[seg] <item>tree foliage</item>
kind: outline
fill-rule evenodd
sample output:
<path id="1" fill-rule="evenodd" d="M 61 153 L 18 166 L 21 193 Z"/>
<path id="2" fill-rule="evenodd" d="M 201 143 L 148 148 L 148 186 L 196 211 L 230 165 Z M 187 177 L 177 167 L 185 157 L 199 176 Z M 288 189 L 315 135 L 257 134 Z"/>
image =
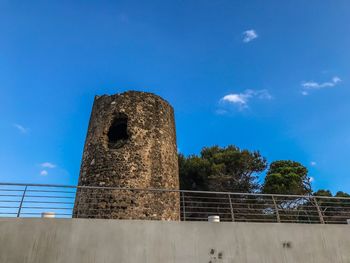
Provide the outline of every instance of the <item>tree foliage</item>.
<path id="1" fill-rule="evenodd" d="M 335 196 L 336 197 L 350 197 L 350 195 L 347 193 L 342 191 L 338 191 Z"/>
<path id="2" fill-rule="evenodd" d="M 308 169 L 300 163 L 290 160 L 280 160 L 271 163 L 267 172 L 266 176 L 262 185 L 257 182 L 257 175 L 262 172 L 267 168 L 267 160 L 257 151 L 243 150 L 233 145 L 225 147 L 214 146 L 210 147 L 204 147 L 198 155 L 185 156 L 181 153 L 178 157 L 179 165 L 180 188 L 184 190 L 215 191 L 246 192 L 255 192 L 259 190 L 263 193 L 272 194 L 309 195 L 331 197 L 333 196 L 329 190 L 321 189 L 316 192 L 312 192 L 310 177 L 308 175 Z M 350 197 L 347 193 L 339 191 L 333 197 Z"/>
<path id="3" fill-rule="evenodd" d="M 242 150 L 235 146 L 231 145 L 223 148 L 218 146 L 208 147 L 203 148 L 199 156 L 193 155 L 186 157 L 180 153 L 179 158 L 180 185 L 181 189 L 194 190 L 226 191 L 241 192 L 253 192 L 259 189 L 256 174 L 265 170 L 267 166 L 266 159 L 257 151 Z"/>
<path id="4" fill-rule="evenodd" d="M 312 194 L 315 196 L 320 196 L 320 198 L 317 198 L 318 205 L 320 209 L 325 220 L 332 223 L 344 223 L 349 218 L 350 214 L 349 208 L 350 206 L 350 200 L 345 198 L 349 198 L 350 196 L 349 194 L 341 191 L 339 191 L 333 196 L 331 191 L 322 189 Z M 339 199 L 334 199 L 330 197 L 337 197 Z"/>
<path id="5" fill-rule="evenodd" d="M 312 194 L 315 196 L 321 196 L 328 197 L 332 197 L 332 194 L 330 190 L 320 189 Z"/>
<path id="6" fill-rule="evenodd" d="M 333 197 L 333 196 L 330 190 L 321 189 L 313 193 L 314 196 L 331 197 Z M 350 194 L 347 193 L 342 191 L 338 191 L 334 196 L 335 197 L 350 197 Z"/>
<path id="7" fill-rule="evenodd" d="M 195 190 L 223 192 L 236 192 L 247 193 L 260 191 L 267 194 L 284 194 L 295 195 L 288 197 L 275 196 L 271 201 L 271 197 L 251 196 L 245 196 L 235 199 L 235 205 L 228 211 L 227 202 L 220 194 L 212 195 L 218 197 L 215 203 L 207 204 L 211 212 L 216 211 L 224 220 L 232 220 L 232 211 L 235 215 L 235 220 L 279 220 L 283 220 L 287 222 L 311 222 L 344 223 L 350 216 L 349 208 L 350 204 L 349 194 L 339 191 L 335 196 L 339 199 L 334 199 L 332 193 L 328 190 L 321 189 L 316 192 L 312 193 L 311 183 L 307 168 L 298 162 L 287 160 L 275 161 L 270 165 L 262 186 L 257 182 L 257 175 L 266 169 L 267 165 L 266 159 L 257 151 L 242 150 L 235 146 L 231 145 L 226 147 L 213 146 L 203 148 L 199 155 L 185 156 L 179 153 L 180 188 L 184 190 Z M 187 211 L 186 218 L 204 218 L 208 217 L 208 211 L 203 211 L 202 205 L 198 200 L 199 195 L 192 193 L 186 200 L 187 205 L 191 208 L 191 212 Z M 278 208 L 279 214 L 276 213 L 276 205 Z M 247 213 L 248 209 L 255 213 Z M 306 197 L 299 195 L 307 195 Z"/>
<path id="8" fill-rule="evenodd" d="M 299 163 L 294 161 L 286 161 L 282 160 L 280 161 L 276 161 L 271 164 L 268 171 L 263 184 L 262 191 L 263 193 L 276 194 L 286 194 L 299 195 L 312 194 L 310 178 L 308 176 L 308 171 L 306 167 Z"/>

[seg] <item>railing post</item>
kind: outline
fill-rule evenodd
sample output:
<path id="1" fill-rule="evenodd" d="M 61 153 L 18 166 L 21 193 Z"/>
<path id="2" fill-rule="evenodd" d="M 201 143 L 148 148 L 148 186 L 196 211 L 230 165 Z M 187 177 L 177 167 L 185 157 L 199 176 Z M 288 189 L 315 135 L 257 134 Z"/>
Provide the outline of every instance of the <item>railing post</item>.
<path id="1" fill-rule="evenodd" d="M 20 215 L 23 203 L 27 189 L 28 186 L 26 185 L 24 190 L 23 193 L 19 206 L 18 213 L 17 212 L 17 217 L 20 217 Z"/>
<path id="2" fill-rule="evenodd" d="M 231 198 L 230 194 L 228 194 L 229 202 L 230 205 L 231 217 L 233 223 L 235 221 L 233 209 Z"/>
<path id="3" fill-rule="evenodd" d="M 183 210 L 182 208 L 183 214 L 183 221 L 186 221 L 186 214 L 185 203 L 185 199 L 184 194 L 186 193 L 182 192 L 181 191 L 182 200 L 182 204 Z"/>
<path id="4" fill-rule="evenodd" d="M 325 224 L 323 216 L 320 208 L 317 201 L 316 197 L 313 197 L 315 204 L 318 214 L 320 221 L 321 224 Z"/>
<path id="5" fill-rule="evenodd" d="M 281 222 L 280 217 L 279 211 L 277 205 L 277 204 L 273 195 L 272 196 L 271 195 L 272 199 L 275 209 L 276 213 L 277 221 L 279 224 Z"/>

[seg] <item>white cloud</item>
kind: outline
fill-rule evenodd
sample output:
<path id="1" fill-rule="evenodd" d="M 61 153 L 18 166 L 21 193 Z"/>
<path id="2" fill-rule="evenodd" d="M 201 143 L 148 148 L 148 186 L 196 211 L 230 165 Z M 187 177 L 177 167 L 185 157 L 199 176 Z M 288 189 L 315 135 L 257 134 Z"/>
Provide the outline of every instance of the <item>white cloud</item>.
<path id="1" fill-rule="evenodd" d="M 246 93 L 243 93 L 239 94 L 229 94 L 223 97 L 222 100 L 231 103 L 238 104 L 242 106 L 246 105 L 248 101 L 251 96 L 250 94 Z"/>
<path id="2" fill-rule="evenodd" d="M 342 80 L 338 77 L 336 76 L 332 78 L 331 81 L 321 83 L 313 81 L 305 81 L 301 83 L 302 89 L 304 90 L 300 93 L 305 96 L 309 95 L 309 93 L 308 91 L 312 90 L 316 90 L 326 88 L 334 87 L 339 84 Z"/>
<path id="3" fill-rule="evenodd" d="M 332 78 L 332 82 L 336 84 L 342 81 L 339 77 L 336 76 Z"/>
<path id="4" fill-rule="evenodd" d="M 220 102 L 233 104 L 238 106 L 240 110 L 242 110 L 248 108 L 248 105 L 249 101 L 255 98 L 262 100 L 269 100 L 273 98 L 267 90 L 252 90 L 248 89 L 242 93 L 233 93 L 226 95 L 222 98 L 221 98 Z M 220 113 L 224 112 L 220 109 Z"/>
<path id="5" fill-rule="evenodd" d="M 40 173 L 40 175 L 44 176 L 48 175 L 48 174 L 47 170 L 42 170 Z"/>
<path id="6" fill-rule="evenodd" d="M 258 38 L 258 35 L 255 30 L 251 29 L 252 30 L 247 30 L 243 32 L 243 42 L 246 43 L 250 42 L 255 39 Z"/>
<path id="7" fill-rule="evenodd" d="M 314 161 L 311 161 L 310 164 L 312 166 L 316 166 L 318 164 Z"/>
<path id="8" fill-rule="evenodd" d="M 45 163 L 41 163 L 40 166 L 44 168 L 48 168 L 52 169 L 56 167 L 56 165 L 52 163 L 48 162 L 43 162 Z"/>
<path id="9" fill-rule="evenodd" d="M 315 178 L 314 180 L 314 177 L 310 177 L 310 182 L 314 182 Z"/>
<path id="10" fill-rule="evenodd" d="M 28 133 L 29 129 L 24 127 L 25 126 L 19 125 L 21 124 L 14 123 L 13 125 L 17 130 L 23 134 L 24 134 Z"/>
<path id="11" fill-rule="evenodd" d="M 269 100 L 273 99 L 272 95 L 267 91 L 269 90 L 264 89 L 263 90 L 259 90 L 254 92 L 254 94 L 257 98 L 265 100 Z"/>

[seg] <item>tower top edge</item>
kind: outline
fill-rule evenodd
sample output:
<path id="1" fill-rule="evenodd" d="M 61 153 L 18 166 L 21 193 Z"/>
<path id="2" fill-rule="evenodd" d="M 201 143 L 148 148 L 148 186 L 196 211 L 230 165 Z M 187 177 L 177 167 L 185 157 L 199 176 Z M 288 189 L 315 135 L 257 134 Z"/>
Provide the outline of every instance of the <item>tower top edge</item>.
<path id="1" fill-rule="evenodd" d="M 123 92 L 119 93 L 111 94 L 95 95 L 95 100 L 97 100 L 101 98 L 108 98 L 108 97 L 113 99 L 117 97 L 124 96 L 128 96 L 132 95 L 137 96 L 142 96 L 153 97 L 161 100 L 165 102 L 171 106 L 171 104 L 165 99 L 158 95 L 154 93 L 141 91 L 131 90 L 130 90 Z"/>

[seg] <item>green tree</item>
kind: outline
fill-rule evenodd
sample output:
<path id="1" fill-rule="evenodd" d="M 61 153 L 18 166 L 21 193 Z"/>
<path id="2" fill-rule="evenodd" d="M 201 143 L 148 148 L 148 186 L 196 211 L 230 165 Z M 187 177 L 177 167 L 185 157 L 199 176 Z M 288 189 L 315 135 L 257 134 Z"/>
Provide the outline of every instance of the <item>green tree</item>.
<path id="1" fill-rule="evenodd" d="M 199 156 L 193 155 L 186 157 L 180 153 L 179 158 L 180 185 L 181 189 L 194 190 L 226 191 L 241 192 L 253 192 L 259 189 L 256 174 L 265 170 L 267 166 L 266 161 L 258 151 L 254 151 L 242 150 L 235 146 L 231 145 L 223 147 L 216 146 L 203 148 Z"/>
<path id="2" fill-rule="evenodd" d="M 332 194 L 329 190 L 325 190 L 321 189 L 323 190 L 319 190 L 312 195 L 317 196 L 322 196 L 317 199 L 318 204 L 323 216 L 326 223 L 346 223 L 346 221 L 350 216 L 350 198 L 349 200 L 350 195 L 345 192 L 339 191 L 333 196 L 339 198 L 332 198 Z"/>
<path id="3" fill-rule="evenodd" d="M 340 191 L 338 191 L 335 196 L 336 197 L 350 197 L 350 195 L 348 193 Z"/>
<path id="4" fill-rule="evenodd" d="M 193 155 L 186 157 L 182 154 L 178 155 L 179 166 L 180 188 L 184 190 L 192 190 L 209 191 L 208 181 L 208 177 L 207 176 L 210 172 L 210 165 L 209 161 L 203 159 L 197 156 Z"/>
<path id="5" fill-rule="evenodd" d="M 327 190 L 321 189 L 313 193 L 314 196 L 318 196 L 331 197 L 333 196 L 330 190 Z M 335 197 L 350 197 L 350 194 L 347 193 L 342 191 L 338 191 L 334 196 Z"/>
<path id="6" fill-rule="evenodd" d="M 294 161 L 286 161 L 282 160 L 280 161 L 276 161 L 271 164 L 268 171 L 263 184 L 262 191 L 263 193 L 276 194 L 283 194 L 300 195 L 311 194 L 312 192 L 310 179 L 308 176 L 308 171 L 306 167 L 299 163 Z"/>
<path id="7" fill-rule="evenodd" d="M 315 196 L 321 196 L 328 197 L 332 197 L 332 194 L 330 190 L 320 189 L 312 194 Z"/>

